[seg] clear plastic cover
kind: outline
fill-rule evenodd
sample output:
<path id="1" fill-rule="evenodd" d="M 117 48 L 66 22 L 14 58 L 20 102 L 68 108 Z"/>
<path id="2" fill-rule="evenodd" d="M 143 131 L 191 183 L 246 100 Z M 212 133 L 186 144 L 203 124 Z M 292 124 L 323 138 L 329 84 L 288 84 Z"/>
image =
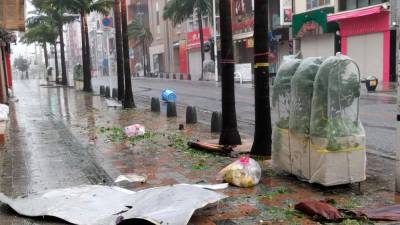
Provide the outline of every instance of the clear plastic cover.
<path id="1" fill-rule="evenodd" d="M 293 76 L 297 70 L 302 61 L 299 55 L 290 55 L 288 56 L 284 56 L 281 66 L 280 66 L 275 79 L 274 82 L 272 98 L 272 105 L 277 112 L 278 110 L 278 119 L 274 127 L 272 140 L 273 138 L 272 153 L 273 165 L 276 170 L 291 172 L 290 154 L 289 143 L 289 135 L 288 131 L 289 125 L 290 103 L 291 95 L 291 81 Z"/>
<path id="2" fill-rule="evenodd" d="M 293 77 L 291 83 L 291 98 L 290 107 L 289 130 L 295 133 L 308 135 L 310 130 L 311 106 L 312 99 L 313 93 L 314 80 L 321 65 L 324 59 L 320 57 L 311 57 L 303 60 Z"/>
<path id="3" fill-rule="evenodd" d="M 272 104 L 274 108 L 278 110 L 278 120 L 276 126 L 283 129 L 288 129 L 289 127 L 290 98 L 291 88 L 291 81 L 293 76 L 297 70 L 302 60 L 301 60 L 298 55 L 283 56 L 283 61 L 278 71 L 274 82 L 272 98 Z"/>
<path id="4" fill-rule="evenodd" d="M 360 73 L 357 64 L 347 56 L 340 55 L 329 57 L 321 66 L 314 83 L 314 93 L 312 103 L 310 132 L 311 136 L 324 138 L 328 139 L 326 149 L 330 151 L 337 151 L 351 147 L 358 147 L 348 145 L 351 143 L 340 143 L 339 139 L 345 137 L 356 135 L 364 135 L 364 130 L 359 120 L 359 114 L 358 110 L 360 91 Z"/>

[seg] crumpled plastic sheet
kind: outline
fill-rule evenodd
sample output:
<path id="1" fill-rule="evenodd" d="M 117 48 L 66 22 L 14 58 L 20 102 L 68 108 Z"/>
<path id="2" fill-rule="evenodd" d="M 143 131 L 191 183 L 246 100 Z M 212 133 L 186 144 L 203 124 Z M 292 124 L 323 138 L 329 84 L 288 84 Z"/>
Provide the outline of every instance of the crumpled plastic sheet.
<path id="1" fill-rule="evenodd" d="M 19 214 L 24 216 L 33 217 L 52 216 L 77 225 L 118 225 L 135 224 L 140 221 L 144 224 L 153 224 L 184 225 L 188 223 L 192 215 L 196 209 L 202 208 L 209 204 L 214 203 L 226 198 L 225 195 L 209 190 L 189 185 L 177 185 L 146 189 L 136 192 L 116 187 L 112 187 L 96 185 L 87 185 L 84 186 L 52 190 L 37 194 L 19 197 L 15 199 L 9 198 L 0 192 L 0 202 L 8 205 Z"/>
<path id="2" fill-rule="evenodd" d="M 371 220 L 380 221 L 400 221 L 400 205 L 391 205 L 393 206 L 389 206 L 373 209 L 361 209 L 353 211 L 352 212 L 358 217 L 366 217 Z"/>
<path id="3" fill-rule="evenodd" d="M 317 217 L 326 220 L 331 221 L 335 221 L 339 219 L 343 218 L 338 209 L 336 208 L 324 201 L 320 201 L 310 200 L 308 201 L 304 201 L 299 203 L 295 205 L 295 209 L 304 213 L 312 217 Z"/>

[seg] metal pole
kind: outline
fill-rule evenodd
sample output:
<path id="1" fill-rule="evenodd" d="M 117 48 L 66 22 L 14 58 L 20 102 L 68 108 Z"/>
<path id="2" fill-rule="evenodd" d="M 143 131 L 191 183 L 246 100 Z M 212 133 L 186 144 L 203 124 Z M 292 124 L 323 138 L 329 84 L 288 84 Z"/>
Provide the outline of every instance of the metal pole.
<path id="1" fill-rule="evenodd" d="M 109 82 L 110 92 L 112 91 L 112 87 L 111 72 L 111 65 L 110 61 L 111 61 L 110 53 L 110 49 L 109 36 L 110 30 L 108 29 L 106 30 L 107 36 L 106 34 L 107 38 L 107 54 L 108 66 L 108 70 Z"/>
<path id="2" fill-rule="evenodd" d="M 213 25 L 214 43 L 214 56 L 215 62 L 214 60 L 215 68 L 215 81 L 218 82 L 218 58 L 217 37 L 217 31 L 216 26 L 217 28 L 216 19 L 217 15 L 216 14 L 216 0 L 213 0 Z"/>

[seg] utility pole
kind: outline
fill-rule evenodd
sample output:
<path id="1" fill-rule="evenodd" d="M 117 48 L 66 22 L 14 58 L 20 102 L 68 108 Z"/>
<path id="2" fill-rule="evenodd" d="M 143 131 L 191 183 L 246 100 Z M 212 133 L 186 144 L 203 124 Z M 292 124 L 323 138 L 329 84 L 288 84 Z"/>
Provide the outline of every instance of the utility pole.
<path id="1" fill-rule="evenodd" d="M 213 25 L 214 43 L 214 63 L 215 77 L 215 81 L 218 82 L 218 56 L 217 39 L 217 31 L 216 26 L 217 28 L 216 19 L 217 15 L 216 14 L 216 0 L 213 0 L 212 5 L 213 3 Z"/>

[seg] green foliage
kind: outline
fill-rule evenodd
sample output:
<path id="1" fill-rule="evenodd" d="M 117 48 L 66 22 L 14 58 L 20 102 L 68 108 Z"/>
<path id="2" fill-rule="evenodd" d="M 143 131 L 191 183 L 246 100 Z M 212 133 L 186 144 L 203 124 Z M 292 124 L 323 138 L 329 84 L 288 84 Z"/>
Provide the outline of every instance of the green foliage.
<path id="1" fill-rule="evenodd" d="M 317 76 L 314 88 L 313 109 L 312 111 L 311 134 L 315 136 L 326 137 L 333 134 L 338 137 L 351 135 L 351 133 L 356 132 L 358 124 L 357 118 L 353 118 L 353 121 L 342 113 L 347 107 L 351 106 L 360 95 L 360 86 L 357 68 L 352 67 L 353 62 L 349 60 L 338 59 L 337 57 L 331 57 L 323 64 Z"/>
<path id="2" fill-rule="evenodd" d="M 286 207 L 280 207 L 274 206 L 269 208 L 268 207 L 267 212 L 268 218 L 274 222 L 276 222 L 282 220 L 288 221 L 293 220 L 297 212 L 292 208 Z"/>
<path id="3" fill-rule="evenodd" d="M 16 41 L 16 37 L 13 33 L 6 30 L 0 27 L 0 43 L 3 42 L 14 42 Z"/>
<path id="4" fill-rule="evenodd" d="M 259 196 L 259 199 L 263 199 L 272 200 L 274 196 L 278 195 L 287 194 L 288 192 L 286 188 L 282 186 L 280 186 L 278 187 L 273 190 L 269 192 L 264 195 Z"/>
<path id="5" fill-rule="evenodd" d="M 310 130 L 310 126 L 311 108 L 313 92 L 314 80 L 320 66 L 324 59 L 315 57 L 311 57 L 303 60 L 292 79 L 291 84 L 291 94 L 290 115 L 290 119 L 289 124 L 290 130 L 302 134 L 309 134 Z"/>
<path id="6" fill-rule="evenodd" d="M 212 15 L 212 1 L 210 0 L 172 0 L 168 1 L 164 8 L 163 18 L 166 19 L 170 19 L 174 24 L 175 25 L 179 24 L 185 21 L 192 16 L 196 9 L 198 12 L 199 10 L 202 15 Z"/>
<path id="7" fill-rule="evenodd" d="M 153 36 L 149 28 L 145 26 L 140 18 L 136 17 L 135 17 L 132 22 L 128 25 L 128 36 L 133 38 L 134 39 L 136 43 L 135 46 L 146 44 L 144 45 L 149 46 L 153 41 Z"/>
<path id="8" fill-rule="evenodd" d="M 31 44 L 37 42 L 42 44 L 51 43 L 49 44 L 54 44 L 57 39 L 58 35 L 58 34 L 55 28 L 50 24 L 38 24 L 36 25 L 31 25 L 27 26 L 27 30 L 26 31 L 20 40 L 22 42 L 27 44 Z"/>
<path id="9" fill-rule="evenodd" d="M 81 81 L 83 81 L 83 68 L 81 64 L 77 64 L 74 68 L 73 72 L 74 80 Z"/>
<path id="10" fill-rule="evenodd" d="M 30 64 L 28 60 L 21 56 L 20 56 L 16 58 L 15 57 L 14 63 L 14 67 L 18 70 L 22 72 L 24 72 L 28 71 Z"/>

